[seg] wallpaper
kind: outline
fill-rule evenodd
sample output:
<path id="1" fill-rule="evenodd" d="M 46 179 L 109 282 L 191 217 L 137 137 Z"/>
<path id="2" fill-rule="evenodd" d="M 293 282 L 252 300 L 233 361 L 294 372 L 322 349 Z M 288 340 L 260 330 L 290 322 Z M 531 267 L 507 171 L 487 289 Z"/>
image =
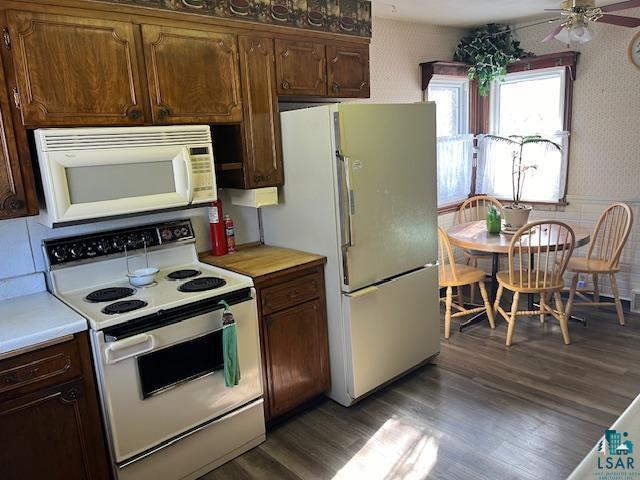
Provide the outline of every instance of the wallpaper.
<path id="1" fill-rule="evenodd" d="M 577 70 L 577 79 L 574 85 L 573 126 L 570 157 L 568 195 L 605 199 L 631 200 L 640 199 L 640 71 L 627 60 L 627 49 L 632 36 L 639 30 L 603 24 L 594 24 L 595 38 L 587 44 L 571 48 L 581 52 Z M 555 40 L 544 45 L 541 41 L 551 29 L 546 24 L 521 30 L 517 33 L 525 49 L 538 54 L 550 53 L 565 50 L 566 46 Z M 640 18 L 640 9 L 630 9 L 619 13 Z"/>

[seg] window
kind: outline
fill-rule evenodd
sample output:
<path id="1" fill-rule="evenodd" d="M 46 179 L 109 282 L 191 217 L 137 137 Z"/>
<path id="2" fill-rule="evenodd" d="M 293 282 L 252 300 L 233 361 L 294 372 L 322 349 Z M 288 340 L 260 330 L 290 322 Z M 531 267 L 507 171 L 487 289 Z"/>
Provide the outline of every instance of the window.
<path id="1" fill-rule="evenodd" d="M 427 100 L 436 102 L 437 158 L 438 182 L 438 206 L 440 207 L 460 201 L 468 197 L 471 184 L 473 164 L 473 136 L 469 134 L 469 81 L 465 78 L 438 76 L 434 76 L 427 89 Z"/>
<path id="2" fill-rule="evenodd" d="M 534 168 L 527 169 L 527 177 L 523 194 L 523 201 L 540 202 L 557 202 L 564 197 L 567 174 L 568 146 L 568 134 L 565 123 L 565 85 L 567 72 L 565 67 L 557 67 L 508 74 L 504 81 L 494 84 L 491 94 L 490 132 L 501 136 L 538 134 L 554 141 L 562 146 L 562 152 L 544 145 L 528 145 L 524 147 L 524 163 Z M 513 150 L 512 146 L 479 140 L 480 147 L 476 179 L 476 191 L 504 199 L 512 199 L 512 185 L 511 170 Z"/>

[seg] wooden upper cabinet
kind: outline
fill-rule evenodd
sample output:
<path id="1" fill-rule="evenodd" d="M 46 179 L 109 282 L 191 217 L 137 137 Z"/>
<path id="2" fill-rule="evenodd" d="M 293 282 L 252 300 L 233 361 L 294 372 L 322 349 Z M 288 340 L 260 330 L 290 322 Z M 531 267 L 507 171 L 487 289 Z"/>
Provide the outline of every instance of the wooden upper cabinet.
<path id="1" fill-rule="evenodd" d="M 142 30 L 153 118 L 154 123 L 218 123 L 239 122 L 242 117 L 242 108 L 236 39 L 235 35 L 210 31 L 202 31 L 150 25 L 143 25 Z"/>
<path id="2" fill-rule="evenodd" d="M 277 94 L 282 95 L 305 96 L 327 96 L 325 45 L 321 43 L 302 42 L 276 39 L 276 51 Z"/>
<path id="3" fill-rule="evenodd" d="M 353 46 L 327 45 L 327 79 L 329 92 L 329 96 L 338 97 L 362 97 L 367 98 L 370 96 L 369 51 L 368 46 Z"/>
<path id="4" fill-rule="evenodd" d="M 19 11 L 8 11 L 8 22 L 17 81 L 20 106 L 23 122 L 27 126 L 142 124 L 145 120 L 145 102 L 140 98 L 141 90 L 133 24 L 124 22 Z"/>
<path id="5" fill-rule="evenodd" d="M 268 186 L 278 186 L 283 184 L 283 170 L 281 154 L 281 144 L 274 60 L 274 43 L 272 38 L 242 36 L 239 40 L 241 73 L 244 98 L 244 131 L 245 159 L 244 166 L 245 188 L 256 188 Z"/>
<path id="6" fill-rule="evenodd" d="M 26 188 L 31 188 L 33 194 L 34 189 L 32 177 L 25 178 L 22 174 L 10 109 L 10 102 L 6 87 L 3 65 L 0 62 L 0 219 L 22 216 L 30 213 L 26 192 Z"/>

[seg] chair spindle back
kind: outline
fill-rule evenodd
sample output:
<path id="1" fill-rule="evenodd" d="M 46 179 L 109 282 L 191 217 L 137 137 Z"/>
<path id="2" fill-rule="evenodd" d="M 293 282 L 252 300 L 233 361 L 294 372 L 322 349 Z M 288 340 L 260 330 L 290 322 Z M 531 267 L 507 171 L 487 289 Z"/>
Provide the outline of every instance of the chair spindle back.
<path id="1" fill-rule="evenodd" d="M 438 227 L 439 241 L 438 249 L 439 248 L 438 256 L 439 260 L 439 274 L 441 278 L 444 278 L 448 266 L 450 270 L 454 281 L 458 280 L 454 254 L 447 233 L 440 227 Z"/>
<path id="2" fill-rule="evenodd" d="M 463 202 L 456 214 L 454 222 L 457 224 L 482 220 L 485 220 L 489 209 L 493 204 L 497 208 L 499 212 L 502 212 L 502 204 L 496 199 L 489 196 L 481 195 L 472 197 Z"/>
<path id="3" fill-rule="evenodd" d="M 614 203 L 607 208 L 602 214 L 596 226 L 587 256 L 590 259 L 601 260 L 608 263 L 609 268 L 616 268 L 623 248 L 629 236 L 633 220 L 633 213 L 629 206 L 623 203 Z"/>
<path id="4" fill-rule="evenodd" d="M 511 241 L 508 254 L 509 270 L 509 280 L 512 285 L 527 288 L 543 289 L 562 284 L 562 277 L 572 254 L 575 243 L 575 234 L 571 227 L 561 221 L 543 220 L 529 223 L 518 230 L 514 235 Z"/>

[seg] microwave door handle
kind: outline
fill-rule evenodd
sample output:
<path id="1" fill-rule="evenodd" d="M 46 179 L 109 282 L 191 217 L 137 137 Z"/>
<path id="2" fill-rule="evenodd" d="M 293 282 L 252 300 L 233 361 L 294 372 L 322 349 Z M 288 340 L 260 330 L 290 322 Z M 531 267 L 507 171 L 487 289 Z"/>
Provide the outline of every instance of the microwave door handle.
<path id="1" fill-rule="evenodd" d="M 193 184 L 192 175 L 191 164 L 189 155 L 186 146 L 183 149 L 183 157 L 185 168 L 187 184 L 187 200 L 188 204 L 191 204 L 193 199 L 192 182 Z"/>

